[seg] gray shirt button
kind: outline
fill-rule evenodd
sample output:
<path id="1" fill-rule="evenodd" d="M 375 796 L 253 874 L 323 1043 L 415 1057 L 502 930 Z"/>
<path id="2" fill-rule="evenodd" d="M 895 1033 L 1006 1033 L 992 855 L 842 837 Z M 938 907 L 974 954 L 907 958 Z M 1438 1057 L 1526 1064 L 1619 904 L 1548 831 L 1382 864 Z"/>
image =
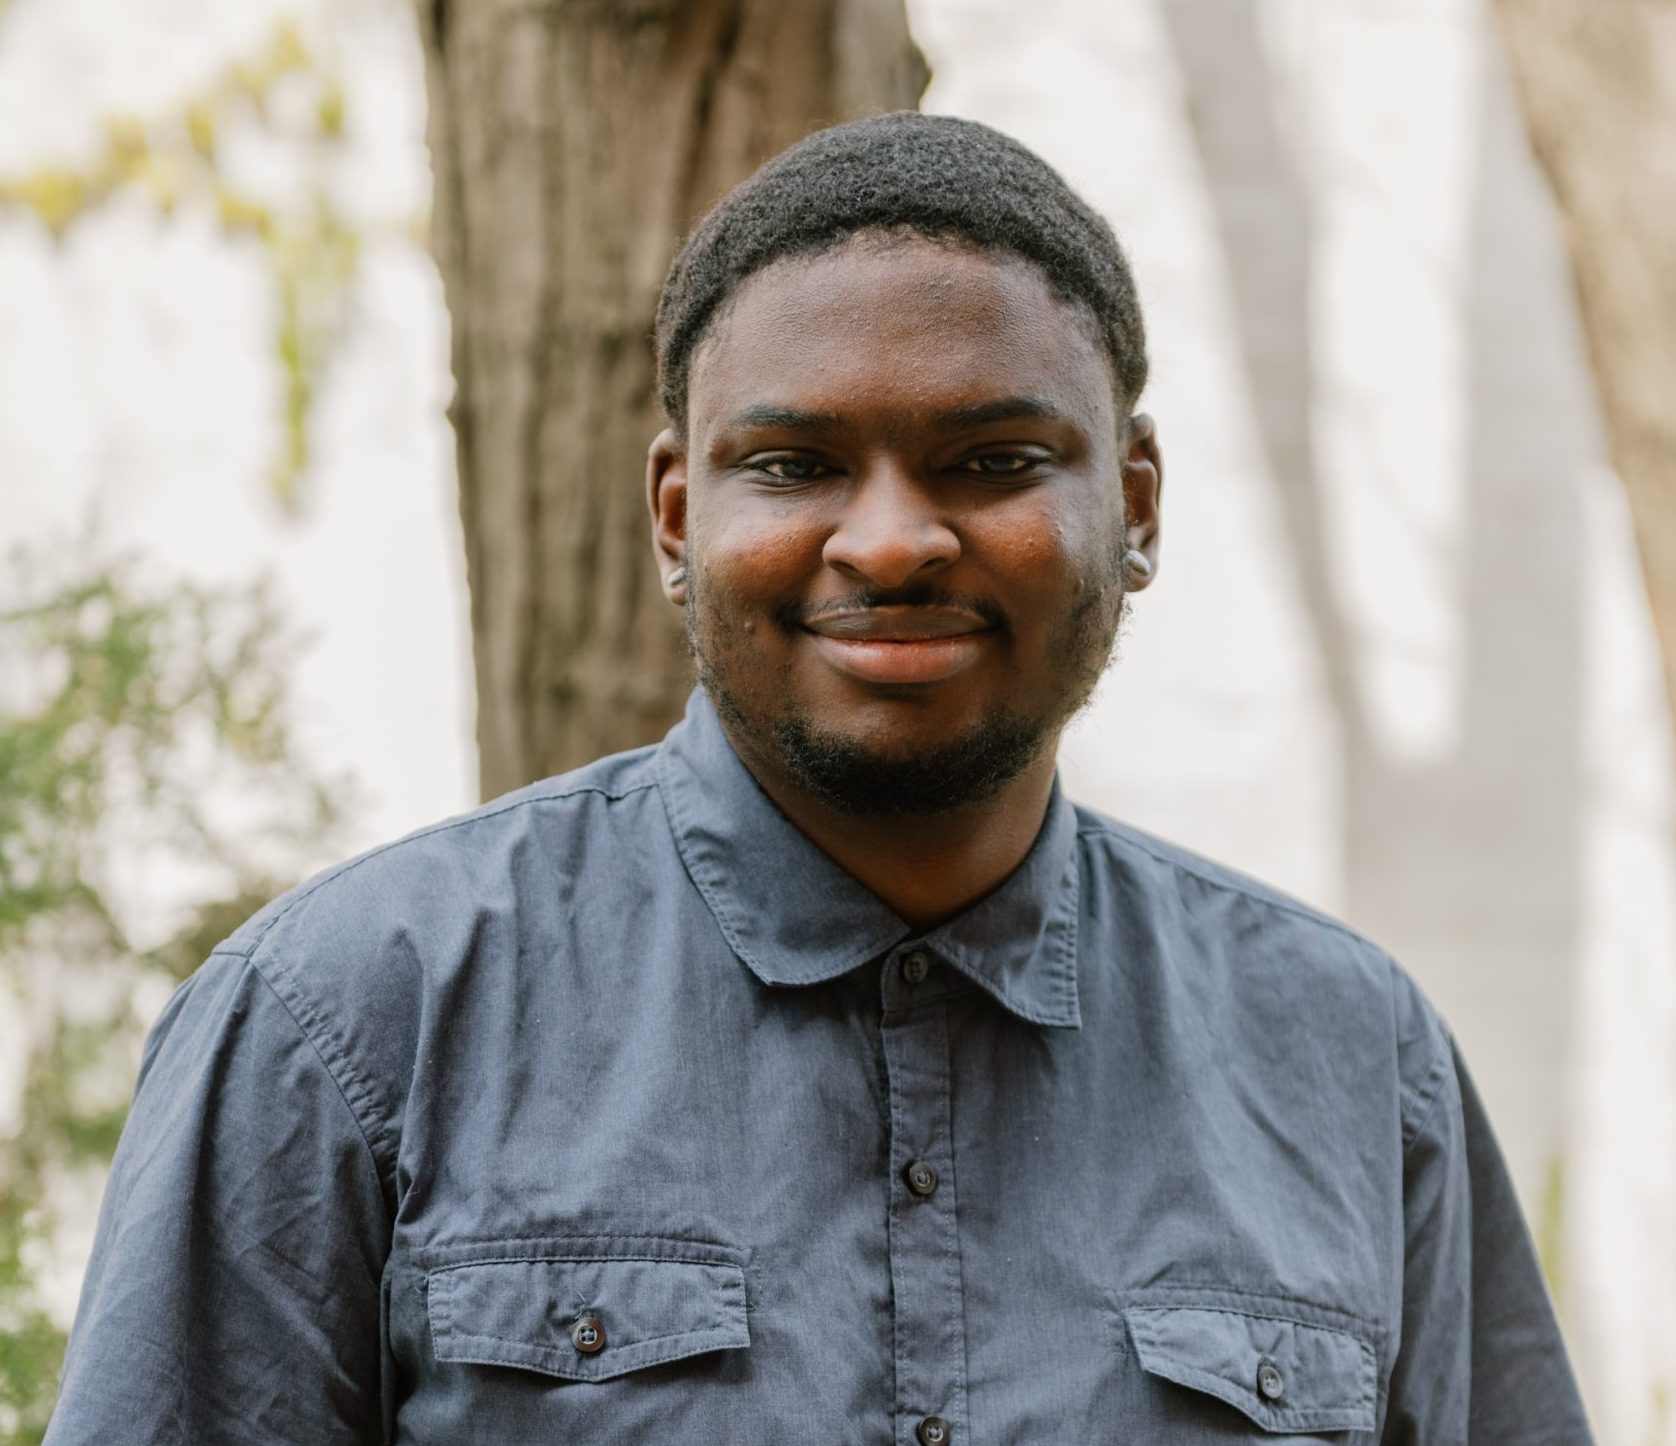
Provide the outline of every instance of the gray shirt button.
<path id="1" fill-rule="evenodd" d="M 1284 1393 L 1285 1385 L 1283 1376 L 1272 1360 L 1265 1358 L 1259 1362 L 1257 1373 L 1257 1385 L 1259 1393 L 1268 1401 L 1278 1401 Z"/>
<path id="2" fill-rule="evenodd" d="M 917 985 L 923 983 L 930 972 L 931 962 L 930 956 L 923 950 L 915 950 L 904 956 L 902 963 L 902 972 L 904 980 L 911 985 Z"/>
<path id="3" fill-rule="evenodd" d="M 917 1438 L 922 1446 L 948 1446 L 951 1436 L 947 1423 L 943 1418 L 936 1416 L 927 1416 L 919 1422 L 916 1432 Z"/>
<path id="4" fill-rule="evenodd" d="M 913 1193 L 922 1197 L 928 1197 L 934 1193 L 939 1183 L 939 1177 L 935 1168 L 926 1162 L 916 1161 L 909 1164 L 905 1171 L 906 1182 Z"/>
<path id="5" fill-rule="evenodd" d="M 576 1321 L 571 1332 L 572 1344 L 577 1351 L 585 1355 L 594 1355 L 604 1348 L 606 1341 L 605 1329 L 597 1317 L 585 1316 Z"/>

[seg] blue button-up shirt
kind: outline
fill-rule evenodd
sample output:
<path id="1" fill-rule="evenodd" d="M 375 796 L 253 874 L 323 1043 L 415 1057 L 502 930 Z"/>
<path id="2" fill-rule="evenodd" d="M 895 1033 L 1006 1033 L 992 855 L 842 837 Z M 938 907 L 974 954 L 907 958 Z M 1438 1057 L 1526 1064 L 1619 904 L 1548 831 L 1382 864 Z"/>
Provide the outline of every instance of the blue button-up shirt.
<path id="1" fill-rule="evenodd" d="M 787 822 L 737 759 L 701 693 L 666 742 L 537 785 L 341 866 L 274 903 L 228 940 L 174 998 L 154 1030 L 109 1185 L 49 1442 L 184 1442 L 1146 1443 L 1261 1441 L 1582 1444 L 1588 1433 L 1528 1239 L 1480 1107 L 1438 1018 L 1390 959 L 1340 924 L 1200 859 L 1054 797 L 1036 844 L 1008 882 L 958 918 L 919 936 Z"/>

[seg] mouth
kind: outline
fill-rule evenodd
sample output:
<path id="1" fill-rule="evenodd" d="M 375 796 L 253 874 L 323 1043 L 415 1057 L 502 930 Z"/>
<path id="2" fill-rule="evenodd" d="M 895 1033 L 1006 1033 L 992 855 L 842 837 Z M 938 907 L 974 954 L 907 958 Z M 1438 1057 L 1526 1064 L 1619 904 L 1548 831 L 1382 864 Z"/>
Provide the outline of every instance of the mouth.
<path id="1" fill-rule="evenodd" d="M 977 663 L 993 644 L 997 629 L 977 611 L 951 606 L 886 605 L 818 614 L 802 626 L 826 661 L 845 674 L 867 683 L 899 685 L 936 683 L 950 678 Z"/>

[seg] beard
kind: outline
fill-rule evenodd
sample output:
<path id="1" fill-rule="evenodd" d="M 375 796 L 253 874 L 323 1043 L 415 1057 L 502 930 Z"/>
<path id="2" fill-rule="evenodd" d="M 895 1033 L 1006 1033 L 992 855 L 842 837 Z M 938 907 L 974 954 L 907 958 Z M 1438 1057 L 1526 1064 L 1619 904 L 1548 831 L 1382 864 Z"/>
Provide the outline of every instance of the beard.
<path id="1" fill-rule="evenodd" d="M 932 815 L 987 801 L 1036 759 L 1050 739 L 1038 721 L 999 708 L 954 739 L 901 754 L 886 754 L 795 714 L 774 725 L 773 736 L 781 766 L 799 786 L 843 814 L 868 817 L 911 817 Z M 719 711 L 730 706 L 717 697 Z"/>
<path id="2" fill-rule="evenodd" d="M 725 605 L 712 606 L 698 567 L 689 566 L 685 629 L 700 681 L 738 748 L 842 815 L 877 818 L 933 816 L 989 801 L 1055 743 L 1069 719 L 1087 703 L 1111 659 L 1128 608 L 1121 568 L 1115 559 L 1104 575 L 1093 579 L 1082 598 L 1051 635 L 1047 655 L 1061 663 L 1058 685 L 1032 714 L 999 704 L 958 735 L 911 750 L 884 750 L 793 709 L 771 712 L 758 701 L 777 690 L 737 686 L 743 651 L 728 645 L 744 633 L 727 617 Z M 933 597 L 893 594 L 891 602 L 930 602 Z"/>

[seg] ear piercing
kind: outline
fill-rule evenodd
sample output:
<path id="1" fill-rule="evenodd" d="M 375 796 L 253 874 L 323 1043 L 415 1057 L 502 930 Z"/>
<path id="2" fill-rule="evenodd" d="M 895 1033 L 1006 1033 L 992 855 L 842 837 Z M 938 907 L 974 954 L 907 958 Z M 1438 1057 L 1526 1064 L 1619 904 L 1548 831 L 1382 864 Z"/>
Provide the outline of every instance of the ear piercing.
<path id="1" fill-rule="evenodd" d="M 665 581 L 666 587 L 672 588 L 684 585 L 686 578 L 686 569 L 684 564 L 676 567 L 669 573 Z"/>
<path id="2" fill-rule="evenodd" d="M 1152 564 L 1139 549 L 1131 548 L 1125 551 L 1122 561 L 1123 569 L 1126 577 L 1132 576 L 1138 581 L 1150 580 L 1153 571 Z"/>

